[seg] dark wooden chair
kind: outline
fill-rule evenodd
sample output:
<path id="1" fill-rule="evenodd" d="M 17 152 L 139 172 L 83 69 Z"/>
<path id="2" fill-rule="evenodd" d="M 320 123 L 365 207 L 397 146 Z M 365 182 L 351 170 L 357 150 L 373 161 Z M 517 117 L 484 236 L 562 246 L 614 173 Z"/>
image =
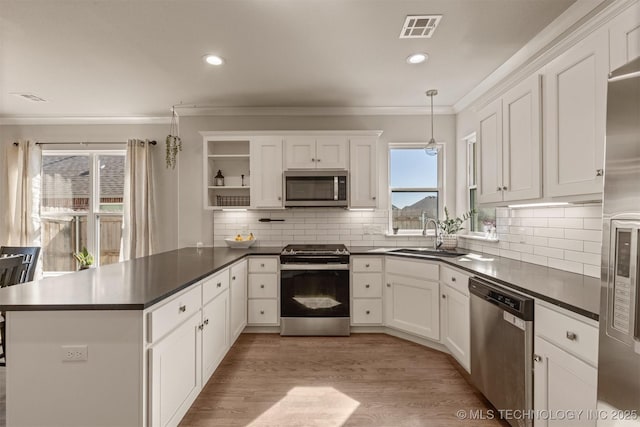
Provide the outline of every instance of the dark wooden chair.
<path id="1" fill-rule="evenodd" d="M 15 256 L 0 257 L 0 287 L 5 287 L 14 285 L 19 283 L 19 279 L 24 271 L 25 267 L 23 263 L 24 255 L 13 255 Z M 0 323 L 0 336 L 2 351 L 0 358 L 5 359 L 6 360 L 5 319 L 5 313 L 2 311 L 2 320 Z M 0 362 L 0 366 L 4 366 L 5 362 Z"/>
<path id="2" fill-rule="evenodd" d="M 29 247 L 1 246 L 0 249 L 0 256 L 5 255 L 23 255 L 23 271 L 18 279 L 17 283 L 25 283 L 33 280 L 35 275 L 36 267 L 41 249 L 39 246 Z"/>

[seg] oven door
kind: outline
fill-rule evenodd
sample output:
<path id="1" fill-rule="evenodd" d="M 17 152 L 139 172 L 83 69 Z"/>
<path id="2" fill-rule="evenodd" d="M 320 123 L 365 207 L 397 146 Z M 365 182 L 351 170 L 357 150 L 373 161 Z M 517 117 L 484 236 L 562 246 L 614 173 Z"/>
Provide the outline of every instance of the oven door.
<path id="1" fill-rule="evenodd" d="M 281 269 L 281 317 L 305 317 L 309 318 L 322 317 L 350 317 L 349 272 L 347 264 L 331 265 L 302 265 L 282 264 Z"/>

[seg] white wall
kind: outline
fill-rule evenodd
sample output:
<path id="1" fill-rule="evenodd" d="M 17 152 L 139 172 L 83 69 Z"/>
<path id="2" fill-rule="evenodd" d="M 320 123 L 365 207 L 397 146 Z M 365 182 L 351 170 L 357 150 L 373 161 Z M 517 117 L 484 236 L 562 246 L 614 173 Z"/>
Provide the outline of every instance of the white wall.
<path id="1" fill-rule="evenodd" d="M 380 197 L 380 208 L 386 210 L 387 166 L 387 146 L 389 142 L 426 142 L 430 136 L 429 116 L 339 116 L 241 117 L 200 116 L 198 117 L 181 117 L 180 122 L 180 134 L 183 140 L 183 151 L 179 155 L 180 182 L 179 193 L 179 247 L 193 246 L 198 242 L 203 242 L 206 246 L 213 245 L 214 225 L 214 212 L 203 210 L 202 191 L 203 180 L 202 159 L 202 138 L 199 131 L 294 130 L 382 130 L 379 151 Z M 445 169 L 446 177 L 445 204 L 455 212 L 456 197 L 455 193 L 456 169 L 455 115 L 435 116 L 435 136 L 437 141 L 445 143 L 446 161 Z"/>
<path id="2" fill-rule="evenodd" d="M 5 149 L 18 139 L 28 139 L 34 141 L 66 142 L 72 141 L 108 142 L 126 141 L 131 138 L 150 139 L 158 142 L 154 149 L 153 162 L 156 193 L 157 217 L 160 226 L 157 231 L 158 252 L 177 248 L 178 236 L 178 209 L 177 205 L 178 177 L 178 170 L 165 169 L 165 156 L 164 141 L 169 129 L 169 124 L 138 124 L 124 125 L 103 125 L 0 125 L 0 152 L 3 157 Z M 0 242 L 4 241 L 4 236 L 0 234 Z M 0 205 L 0 212 L 4 212 L 4 207 Z M 4 171 L 0 171 L 0 176 L 4 176 Z M 4 160 L 0 164 L 4 165 Z"/>

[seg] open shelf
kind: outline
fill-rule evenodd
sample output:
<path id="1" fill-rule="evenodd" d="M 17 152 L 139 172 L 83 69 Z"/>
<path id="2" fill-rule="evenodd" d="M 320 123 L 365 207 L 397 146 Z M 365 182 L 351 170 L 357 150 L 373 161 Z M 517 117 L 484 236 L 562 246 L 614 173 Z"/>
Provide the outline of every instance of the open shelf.
<path id="1" fill-rule="evenodd" d="M 249 138 L 229 138 L 223 136 L 215 139 L 205 138 L 204 143 L 204 204 L 206 209 L 238 208 L 247 208 L 250 204 L 250 163 Z M 224 186 L 214 186 L 215 178 L 219 169 L 224 177 Z"/>

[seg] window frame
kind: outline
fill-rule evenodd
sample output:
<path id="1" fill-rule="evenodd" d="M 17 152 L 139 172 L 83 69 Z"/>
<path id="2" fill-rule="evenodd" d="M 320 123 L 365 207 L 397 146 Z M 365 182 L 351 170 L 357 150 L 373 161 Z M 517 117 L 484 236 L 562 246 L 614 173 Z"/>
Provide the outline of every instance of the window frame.
<path id="1" fill-rule="evenodd" d="M 481 227 L 478 216 L 480 208 L 478 198 L 479 197 L 478 188 L 479 171 L 480 167 L 479 162 L 479 145 L 476 132 L 474 132 L 462 139 L 466 145 L 466 197 L 467 211 L 477 207 L 478 211 L 471 218 L 467 235 L 472 237 L 485 239 L 488 238 L 488 233 L 479 228 Z M 476 207 L 471 202 L 472 198 L 471 194 L 474 189 L 475 193 Z"/>
<path id="2" fill-rule="evenodd" d="M 438 195 L 437 220 L 443 215 L 446 204 L 445 199 L 445 184 L 444 180 L 445 174 L 445 143 L 441 142 L 436 142 L 438 155 L 437 158 L 437 187 L 391 187 L 391 149 L 425 149 L 427 142 L 389 142 L 387 152 L 387 184 L 388 192 L 387 196 L 388 202 L 388 226 L 387 235 L 403 236 L 422 235 L 422 229 L 412 229 L 400 230 L 397 234 L 393 234 L 393 222 L 392 195 L 394 191 L 399 192 L 403 191 L 412 192 L 436 192 Z M 434 230 L 426 230 L 430 235 L 434 233 Z"/>
<path id="3" fill-rule="evenodd" d="M 42 153 L 42 157 L 49 156 L 85 156 L 89 158 L 89 177 L 90 181 L 89 190 L 89 210 L 86 212 L 54 212 L 46 213 L 46 216 L 51 218 L 70 216 L 87 218 L 87 250 L 94 255 L 94 266 L 100 266 L 100 217 L 122 217 L 124 221 L 124 212 L 119 213 L 113 212 L 100 212 L 100 202 L 98 197 L 100 186 L 100 172 L 99 157 L 111 155 L 122 156 L 126 160 L 126 149 L 99 149 L 95 148 L 89 149 L 66 149 L 46 148 L 43 146 Z M 68 273 L 73 271 L 43 271 L 44 276 L 55 276 Z M 42 209 L 40 205 L 41 216 L 43 216 Z M 123 201 L 123 211 L 124 209 L 124 199 Z"/>

